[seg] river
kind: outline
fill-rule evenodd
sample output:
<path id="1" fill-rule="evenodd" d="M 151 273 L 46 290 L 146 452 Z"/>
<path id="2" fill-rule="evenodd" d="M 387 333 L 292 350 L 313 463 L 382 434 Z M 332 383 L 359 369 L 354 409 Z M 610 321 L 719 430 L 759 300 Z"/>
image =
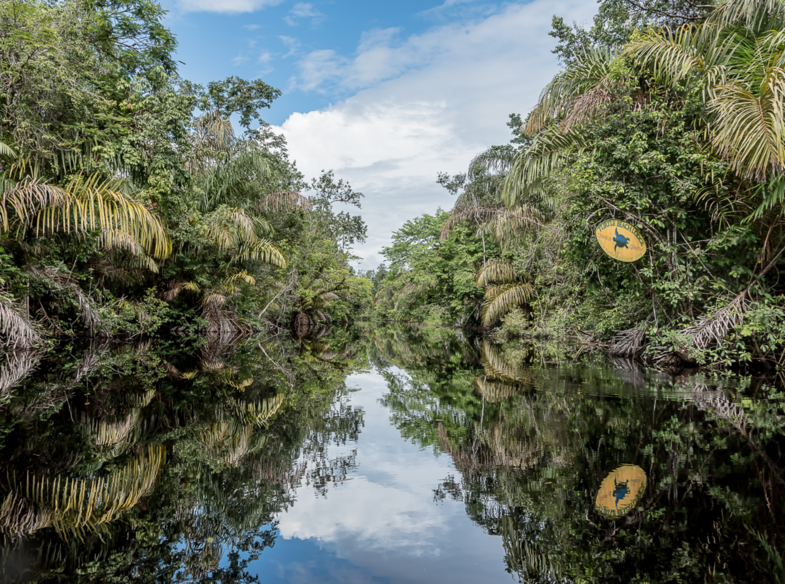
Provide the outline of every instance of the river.
<path id="1" fill-rule="evenodd" d="M 330 583 L 467 582 L 774 582 L 784 577 L 780 528 L 783 519 L 781 449 L 784 427 L 781 392 L 768 380 L 697 373 L 677 375 L 645 369 L 635 362 L 599 359 L 559 365 L 482 341 L 467 342 L 446 330 L 421 335 L 396 333 L 298 343 L 270 340 L 231 347 L 183 348 L 176 343 L 156 345 L 64 347 L 47 355 L 16 354 L 0 358 L 0 457 L 5 471 L 0 479 L 1 576 L 2 582 L 319 582 Z"/>

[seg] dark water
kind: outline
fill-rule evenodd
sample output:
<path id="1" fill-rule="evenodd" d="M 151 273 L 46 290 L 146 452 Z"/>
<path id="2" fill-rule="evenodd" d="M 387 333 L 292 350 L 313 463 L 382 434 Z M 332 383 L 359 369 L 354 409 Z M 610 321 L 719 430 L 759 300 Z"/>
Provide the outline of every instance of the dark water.
<path id="1" fill-rule="evenodd" d="M 342 333 L 309 344 L 282 340 L 184 348 L 175 344 L 63 347 L 48 355 L 19 354 L 0 357 L 0 526 L 4 541 L 0 554 L 0 581 L 8 582 L 490 582 L 785 582 L 781 450 L 785 428 L 781 395 L 769 381 L 701 374 L 677 377 L 621 361 L 554 366 L 528 351 L 462 340 L 445 330 L 425 334 L 377 333 L 358 339 Z M 596 509 L 599 496 L 618 516 Z"/>

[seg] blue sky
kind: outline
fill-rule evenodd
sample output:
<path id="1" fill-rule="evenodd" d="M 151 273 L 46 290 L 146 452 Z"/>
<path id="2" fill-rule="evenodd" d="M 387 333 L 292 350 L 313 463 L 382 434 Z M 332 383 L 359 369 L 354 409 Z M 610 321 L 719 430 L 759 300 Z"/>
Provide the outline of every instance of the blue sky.
<path id="1" fill-rule="evenodd" d="M 366 195 L 362 213 L 369 226 L 369 240 L 355 250 L 361 267 L 374 267 L 381 261 L 380 250 L 406 219 L 452 206 L 453 198 L 435 183 L 437 172 L 464 172 L 472 157 L 491 145 L 509 140 L 508 113 L 526 113 L 534 104 L 541 89 L 559 69 L 551 50 L 555 41 L 547 35 L 553 14 L 581 23 L 589 22 L 596 9 L 595 0 L 536 0 L 525 2 L 488 2 L 469 0 L 320 1 L 264 0 L 165 0 L 162 5 L 170 11 L 166 23 L 178 36 L 182 76 L 200 84 L 234 75 L 247 78 L 261 78 L 284 92 L 264 118 L 288 139 L 290 153 L 307 177 L 315 176 L 323 169 L 331 169 Z"/>

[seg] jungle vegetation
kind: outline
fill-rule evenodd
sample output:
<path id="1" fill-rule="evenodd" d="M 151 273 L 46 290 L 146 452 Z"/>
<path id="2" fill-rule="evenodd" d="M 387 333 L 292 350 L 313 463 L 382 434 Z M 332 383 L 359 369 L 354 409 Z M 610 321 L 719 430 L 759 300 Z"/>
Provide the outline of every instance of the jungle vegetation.
<path id="1" fill-rule="evenodd" d="M 368 298 L 369 284 L 350 270 L 351 245 L 365 238 L 365 225 L 358 216 L 332 210 L 335 202 L 359 206 L 362 195 L 328 171 L 308 183 L 288 156 L 285 140 L 272 132 L 260 116 L 281 93 L 262 81 L 232 77 L 200 86 L 180 77 L 173 56 L 177 39 L 160 23 L 165 11 L 152 0 L 65 1 L 11 0 L 0 3 L 0 344 L 22 349 L 43 345 L 47 339 L 76 336 L 132 338 L 162 333 L 236 335 L 259 330 L 287 330 L 296 318 L 301 332 L 334 321 L 345 323 Z"/>
<path id="2" fill-rule="evenodd" d="M 571 27 L 555 16 L 551 33 L 563 68 L 542 91 L 538 104 L 524 117 L 511 115 L 512 143 L 490 148 L 473 159 L 465 175 L 439 175 L 439 182 L 457 196 L 453 210 L 414 219 L 395 234 L 375 295 L 376 315 L 381 320 L 467 326 L 499 338 L 559 339 L 625 357 L 641 357 L 661 366 L 708 364 L 727 367 L 750 364 L 770 370 L 785 361 L 785 291 L 780 276 L 785 251 L 783 170 L 785 163 L 785 5 L 782 1 L 723 0 L 715 3 L 603 0 L 591 28 Z M 647 254 L 635 263 L 621 263 L 605 255 L 595 241 L 594 228 L 605 219 L 621 219 L 637 227 L 647 241 Z"/>

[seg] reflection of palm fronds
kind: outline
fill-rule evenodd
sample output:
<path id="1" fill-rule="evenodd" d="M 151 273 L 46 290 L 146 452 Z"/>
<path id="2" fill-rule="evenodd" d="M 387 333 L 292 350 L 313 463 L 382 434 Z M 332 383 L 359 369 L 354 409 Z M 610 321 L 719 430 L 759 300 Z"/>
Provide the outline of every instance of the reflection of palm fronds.
<path id="1" fill-rule="evenodd" d="M 39 335 L 32 324 L 21 314 L 19 310 L 7 296 L 0 295 L 0 333 L 5 339 L 4 343 L 0 338 L 0 345 L 9 345 L 13 348 L 31 348 L 41 340 Z"/>
<path id="2" fill-rule="evenodd" d="M 288 460 L 274 461 L 267 459 L 260 461 L 255 461 L 252 468 L 255 476 L 260 480 L 267 483 L 279 484 L 287 487 L 297 485 L 305 477 L 307 469 L 307 463 L 303 461 L 292 465 Z"/>
<path id="3" fill-rule="evenodd" d="M 511 385 L 501 382 L 493 381 L 481 376 L 475 378 L 473 383 L 478 392 L 483 396 L 485 400 L 491 403 L 496 403 L 508 400 L 521 391 L 521 387 L 516 385 Z"/>
<path id="4" fill-rule="evenodd" d="M 285 396 L 282 392 L 274 397 L 257 402 L 247 403 L 239 402 L 233 399 L 229 402 L 234 410 L 235 414 L 242 422 L 252 424 L 258 427 L 265 426 L 270 419 L 276 414 L 284 402 Z"/>
<path id="5" fill-rule="evenodd" d="M 21 351 L 5 355 L 4 361 L 0 365 L 0 405 L 10 396 L 10 390 L 17 384 L 28 376 L 33 370 L 41 357 L 37 352 L 27 351 Z"/>
<path id="6" fill-rule="evenodd" d="M 502 536 L 505 553 L 505 559 L 512 570 L 518 573 L 521 582 L 539 581 L 548 582 L 557 582 L 561 580 L 559 571 L 548 553 L 536 548 L 534 543 L 530 541 L 515 529 L 513 518 L 509 515 L 502 517 Z"/>
<path id="7" fill-rule="evenodd" d="M 266 442 L 266 435 L 260 435 L 254 439 L 254 426 L 250 424 L 241 424 L 228 420 L 219 420 L 217 423 L 199 433 L 199 440 L 205 447 L 211 459 L 221 466 L 235 467 L 246 455 L 262 448 Z"/>
<path id="8" fill-rule="evenodd" d="M 165 458 L 164 446 L 150 446 L 146 454 L 136 459 L 122 469 L 116 471 L 104 478 L 91 479 L 65 478 L 61 476 L 40 478 L 27 474 L 23 483 L 12 478 L 12 492 L 16 493 L 21 501 L 32 503 L 41 509 L 40 513 L 52 512 L 52 525 L 63 538 L 72 533 L 81 539 L 87 532 L 97 532 L 121 513 L 134 507 L 140 499 L 151 491 Z"/>
<path id="9" fill-rule="evenodd" d="M 117 422 L 96 421 L 85 416 L 82 421 L 82 426 L 89 442 L 106 458 L 110 459 L 118 456 L 124 452 L 129 445 L 133 443 L 135 434 L 140 418 L 140 410 L 135 408 L 123 419 Z"/>
<path id="10" fill-rule="evenodd" d="M 532 382 L 531 369 L 509 364 L 504 358 L 500 350 L 491 343 L 484 341 L 482 347 L 482 360 L 484 369 L 486 375 L 495 379 L 515 384 Z"/>
<path id="11" fill-rule="evenodd" d="M 50 527 L 54 519 L 54 512 L 49 509 L 39 509 L 31 505 L 16 493 L 10 492 L 0 507 L 0 533 L 13 541 L 27 536 L 40 529 Z"/>
<path id="12" fill-rule="evenodd" d="M 140 395 L 134 396 L 130 399 L 133 407 L 141 409 L 147 407 L 155 396 L 156 394 L 156 390 L 150 390 Z"/>

